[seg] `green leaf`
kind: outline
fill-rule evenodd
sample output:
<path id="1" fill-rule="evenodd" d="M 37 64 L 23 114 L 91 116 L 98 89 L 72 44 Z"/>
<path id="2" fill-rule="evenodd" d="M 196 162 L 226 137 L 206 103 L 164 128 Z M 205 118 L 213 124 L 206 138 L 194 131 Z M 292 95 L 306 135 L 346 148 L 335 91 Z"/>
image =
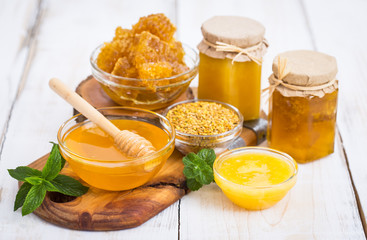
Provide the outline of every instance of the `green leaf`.
<path id="1" fill-rule="evenodd" d="M 189 189 L 193 190 L 197 190 L 204 185 L 209 184 L 214 180 L 214 176 L 212 167 L 208 164 L 212 164 L 213 158 L 213 152 L 207 149 L 208 150 L 203 151 L 199 154 L 190 153 L 185 156 L 182 160 L 185 166 L 183 172 L 187 180 L 187 185 Z M 215 152 L 214 154 L 214 161 L 215 159 Z"/>
<path id="2" fill-rule="evenodd" d="M 39 177 L 33 176 L 31 177 L 24 178 L 26 179 L 24 180 L 32 185 L 40 185 L 43 181 L 43 179 Z"/>
<path id="3" fill-rule="evenodd" d="M 198 168 L 197 170 L 199 174 L 195 177 L 196 181 L 197 181 L 204 185 L 209 184 L 214 180 L 214 175 L 213 171 L 209 165 L 205 162 L 202 162 L 198 164 L 197 168 Z"/>
<path id="4" fill-rule="evenodd" d="M 20 166 L 15 169 L 8 169 L 9 175 L 14 178 L 20 181 L 25 181 L 25 178 L 35 176 L 40 177 L 42 174 L 42 172 L 38 170 L 28 167 L 24 166 Z"/>
<path id="5" fill-rule="evenodd" d="M 205 160 L 205 161 L 213 170 L 213 164 L 216 158 L 216 155 L 214 150 L 212 149 L 204 149 L 200 150 L 197 154 L 201 159 Z"/>
<path id="6" fill-rule="evenodd" d="M 189 153 L 183 160 L 185 166 L 184 171 L 185 169 L 184 175 L 188 178 L 195 178 L 197 182 L 201 183 L 202 184 L 210 184 L 213 179 L 214 179 L 213 174 L 212 168 L 201 158 L 195 154 L 191 153 Z M 185 174 L 186 172 L 188 175 Z"/>
<path id="7" fill-rule="evenodd" d="M 50 181 L 53 186 L 59 190 L 57 191 L 66 195 L 75 196 L 80 196 L 84 194 L 88 191 L 89 187 L 84 186 L 78 181 L 73 178 L 70 177 L 65 175 L 58 175 L 56 178 L 51 181 Z"/>
<path id="8" fill-rule="evenodd" d="M 66 161 L 62 155 L 61 154 L 59 150 L 59 147 L 58 149 L 59 155 L 61 159 L 61 166 L 60 171 L 63 169 L 66 162 Z M 56 145 L 58 146 L 59 145 L 53 142 L 49 142 L 53 144 L 53 146 Z"/>
<path id="9" fill-rule="evenodd" d="M 53 146 L 49 157 L 42 171 L 42 177 L 47 180 L 51 180 L 55 178 L 61 170 L 62 162 L 61 155 L 59 151 L 58 145 L 53 143 Z"/>
<path id="10" fill-rule="evenodd" d="M 196 191 L 200 189 L 203 185 L 195 180 L 196 179 L 187 179 L 186 183 L 188 188 L 193 191 Z"/>
<path id="11" fill-rule="evenodd" d="M 38 185 L 32 186 L 27 195 L 24 202 L 22 209 L 22 215 L 24 216 L 31 213 L 32 212 L 40 206 L 43 201 L 46 194 L 46 188 L 44 184 L 42 184 Z"/>
<path id="12" fill-rule="evenodd" d="M 46 188 L 47 191 L 54 192 L 58 192 L 58 189 L 50 182 L 46 180 L 44 180 L 44 184 Z"/>
<path id="13" fill-rule="evenodd" d="M 194 168 L 189 166 L 185 166 L 183 170 L 183 172 L 187 179 L 188 178 L 195 178 L 198 174 L 198 172 L 194 170 L 196 169 Z"/>
<path id="14" fill-rule="evenodd" d="M 26 197 L 32 186 L 30 183 L 24 182 L 19 189 L 17 194 L 16 197 L 14 204 L 14 211 L 15 211 L 22 206 L 24 202 Z"/>
<path id="15" fill-rule="evenodd" d="M 192 167 L 196 166 L 195 165 L 194 161 L 195 163 L 198 159 L 197 160 L 198 156 L 196 154 L 192 153 L 188 153 L 182 160 L 185 166 Z"/>

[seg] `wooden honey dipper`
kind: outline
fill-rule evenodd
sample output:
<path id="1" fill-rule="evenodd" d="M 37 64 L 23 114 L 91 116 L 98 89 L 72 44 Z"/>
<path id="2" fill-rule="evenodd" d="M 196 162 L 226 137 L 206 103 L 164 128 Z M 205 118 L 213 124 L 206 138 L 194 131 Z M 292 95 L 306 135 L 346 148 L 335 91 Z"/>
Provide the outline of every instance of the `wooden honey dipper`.
<path id="1" fill-rule="evenodd" d="M 110 121 L 104 116 L 85 100 L 76 93 L 69 88 L 60 80 L 56 78 L 52 78 L 49 82 L 49 87 L 70 104 L 77 110 L 107 133 L 113 138 L 115 143 L 119 149 L 129 157 L 141 157 L 149 155 L 155 153 L 155 149 L 151 142 L 139 135 L 127 130 L 121 130 L 118 128 Z"/>

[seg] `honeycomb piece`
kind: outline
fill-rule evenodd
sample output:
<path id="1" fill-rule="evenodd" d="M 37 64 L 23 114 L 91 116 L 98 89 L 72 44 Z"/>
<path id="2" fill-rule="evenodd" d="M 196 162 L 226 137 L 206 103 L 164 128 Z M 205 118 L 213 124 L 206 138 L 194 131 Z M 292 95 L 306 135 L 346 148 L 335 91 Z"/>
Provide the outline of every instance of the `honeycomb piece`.
<path id="1" fill-rule="evenodd" d="M 176 28 L 167 17 L 163 14 L 152 14 L 146 17 L 141 17 L 138 22 L 134 26 L 133 24 L 132 30 L 137 34 L 141 33 L 144 31 L 148 31 L 153 34 L 155 35 L 162 40 L 167 42 L 171 40 L 176 30 Z"/>
<path id="2" fill-rule="evenodd" d="M 139 78 L 144 79 L 157 79 L 170 77 L 172 74 L 172 67 L 170 63 L 166 62 L 157 62 L 155 63 L 151 62 L 149 63 L 145 63 L 141 65 L 138 69 L 139 74 Z"/>
<path id="3" fill-rule="evenodd" d="M 115 65 L 113 71 L 112 70 L 111 74 L 118 76 L 130 78 L 136 78 L 138 77 L 138 73 L 136 68 L 132 65 L 130 63 L 127 57 L 125 56 L 126 57 L 119 58 Z"/>
<path id="4" fill-rule="evenodd" d="M 182 64 L 184 64 L 183 58 L 184 58 L 185 53 L 183 49 L 182 44 L 181 42 L 177 41 L 173 38 L 169 43 L 170 51 L 171 57 L 172 55 L 172 60 L 170 61 L 177 61 Z"/>
<path id="5" fill-rule="evenodd" d="M 124 39 L 126 40 L 119 40 L 113 41 L 109 43 L 105 43 L 103 47 L 102 46 L 101 51 L 97 58 L 97 63 L 98 67 L 102 69 L 104 71 L 110 73 L 113 71 L 115 64 L 119 58 L 120 58 L 128 54 L 128 50 L 132 42 L 132 40 Z"/>
<path id="6" fill-rule="evenodd" d="M 113 39 L 113 41 L 120 40 L 127 40 L 128 38 L 132 38 L 134 36 L 134 32 L 133 34 L 132 30 L 128 29 L 123 29 L 123 28 L 119 26 L 120 27 L 117 27 L 115 31 L 115 35 Z"/>
<path id="7" fill-rule="evenodd" d="M 135 65 L 137 65 L 149 62 L 153 62 L 164 61 L 168 62 L 172 64 L 176 62 L 183 64 L 183 60 L 184 52 L 181 43 L 176 41 L 175 40 L 169 43 L 162 41 L 157 37 L 149 32 L 144 31 L 140 35 L 135 36 L 133 45 L 130 50 L 130 54 L 131 60 Z"/>
<path id="8" fill-rule="evenodd" d="M 134 39 L 132 47 L 131 47 L 129 55 L 132 62 L 137 66 L 138 66 L 145 63 L 152 62 L 156 62 L 160 61 L 161 58 L 160 53 L 165 51 L 162 49 L 169 48 L 168 44 L 162 41 L 156 36 L 148 32 L 145 31 L 140 34 L 135 36 Z"/>
<path id="9" fill-rule="evenodd" d="M 106 44 L 101 48 L 101 52 L 97 58 L 97 64 L 99 68 L 114 75 L 129 78 L 140 78 L 148 81 L 135 81 L 125 80 L 127 85 L 132 84 L 135 86 L 146 86 L 152 89 L 156 88 L 152 85 L 159 86 L 183 80 L 183 76 L 169 80 L 150 81 L 146 79 L 154 79 L 165 78 L 185 72 L 188 68 L 184 62 L 184 51 L 181 43 L 172 37 L 176 29 L 169 19 L 162 14 L 154 14 L 146 17 L 142 17 L 137 24 L 134 25 L 132 30 L 117 27 L 115 31 L 115 35 L 112 42 Z"/>

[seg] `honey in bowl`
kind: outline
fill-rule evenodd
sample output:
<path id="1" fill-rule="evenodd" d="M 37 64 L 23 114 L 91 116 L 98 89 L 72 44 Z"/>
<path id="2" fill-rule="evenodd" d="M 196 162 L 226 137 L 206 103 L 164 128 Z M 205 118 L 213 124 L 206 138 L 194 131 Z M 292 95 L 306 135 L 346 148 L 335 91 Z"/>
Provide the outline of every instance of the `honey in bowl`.
<path id="1" fill-rule="evenodd" d="M 234 203 L 239 206 L 251 210 L 259 210 L 268 208 L 274 205 L 284 197 L 287 193 L 296 183 L 297 171 L 297 164 L 289 155 L 269 148 L 251 147 L 239 148 L 221 154 L 215 161 L 214 166 L 214 177 L 217 184 L 228 198 Z"/>
<path id="2" fill-rule="evenodd" d="M 174 147 L 174 131 L 167 119 L 160 115 L 152 112 L 138 109 L 118 107 L 112 108 L 101 109 L 101 112 L 114 124 L 121 130 L 128 130 L 137 134 L 150 141 L 157 151 L 152 155 L 139 158 L 132 158 L 127 156 L 114 145 L 114 140 L 106 133 L 93 123 L 87 120 L 78 123 L 78 114 L 69 120 L 60 128 L 58 138 L 62 155 L 68 162 L 73 171 L 82 179 L 89 184 L 100 189 L 116 191 L 131 189 L 142 185 L 149 181 L 161 168 L 173 151 Z"/>

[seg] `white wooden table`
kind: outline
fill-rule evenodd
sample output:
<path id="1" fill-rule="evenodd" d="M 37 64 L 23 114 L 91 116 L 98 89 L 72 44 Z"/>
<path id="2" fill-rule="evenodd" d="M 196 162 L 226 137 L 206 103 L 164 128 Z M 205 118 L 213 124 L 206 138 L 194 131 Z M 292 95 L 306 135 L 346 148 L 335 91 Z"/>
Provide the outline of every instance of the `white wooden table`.
<path id="1" fill-rule="evenodd" d="M 0 0 L 0 199 L 0 239 L 304 239 L 365 239 L 367 232 L 366 222 L 367 200 L 367 94 L 367 0 L 228 0 L 224 1 L 200 0 L 103 0 L 98 1 L 84 0 Z M 28 164 L 51 150 L 48 141 L 55 141 L 58 128 L 72 113 L 71 107 L 49 90 L 47 82 L 50 77 L 58 77 L 73 87 L 90 74 L 89 57 L 92 50 L 100 43 L 111 40 L 117 26 L 129 27 L 142 16 L 163 11 L 178 27 L 177 38 L 195 48 L 201 39 L 200 25 L 203 21 L 214 15 L 241 15 L 257 19 L 265 25 L 270 46 L 263 65 L 263 87 L 267 85 L 267 78 L 270 74 L 272 60 L 278 52 L 295 49 L 313 49 L 336 56 L 339 68 L 340 89 L 335 153 L 321 160 L 299 166 L 299 176 L 297 184 L 287 196 L 275 206 L 267 210 L 250 212 L 235 206 L 224 196 L 214 183 L 197 192 L 192 192 L 141 226 L 134 229 L 108 232 L 88 232 L 69 230 L 47 223 L 33 214 L 22 217 L 20 211 L 13 212 L 13 204 L 17 190 L 17 182 L 8 175 L 6 169 Z M 197 79 L 191 85 L 197 86 Z"/>

